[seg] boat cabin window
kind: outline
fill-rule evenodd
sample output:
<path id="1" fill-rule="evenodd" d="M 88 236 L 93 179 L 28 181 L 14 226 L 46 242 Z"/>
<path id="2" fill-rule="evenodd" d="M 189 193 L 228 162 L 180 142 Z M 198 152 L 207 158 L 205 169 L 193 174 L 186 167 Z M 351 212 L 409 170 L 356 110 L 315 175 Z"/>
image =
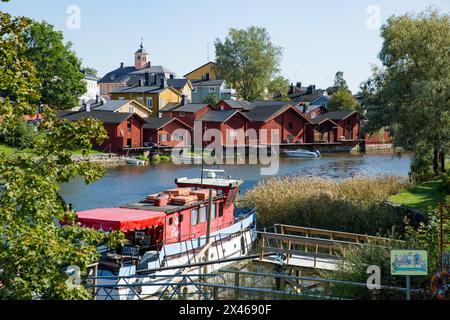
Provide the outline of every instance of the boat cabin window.
<path id="1" fill-rule="evenodd" d="M 169 218 L 169 225 L 172 225 L 173 223 L 173 217 Z"/>
<path id="2" fill-rule="evenodd" d="M 228 208 L 230 206 L 233 199 L 236 193 L 237 189 L 237 188 L 233 189 L 228 192 L 228 194 L 226 202 L 226 208 Z"/>
<path id="3" fill-rule="evenodd" d="M 180 223 L 183 222 L 183 218 L 184 216 L 185 215 L 181 214 L 179 216 L 179 221 Z"/>
<path id="4" fill-rule="evenodd" d="M 211 220 L 214 220 L 216 217 L 216 203 L 214 203 L 212 204 L 211 215 Z"/>
<path id="5" fill-rule="evenodd" d="M 221 217 L 223 216 L 223 202 L 220 202 L 219 205 L 219 215 L 218 213 L 219 217 Z"/>
<path id="6" fill-rule="evenodd" d="M 194 226 L 198 224 L 198 209 L 192 209 L 191 212 L 191 225 Z"/>
<path id="7" fill-rule="evenodd" d="M 208 206 L 204 206 L 200 208 L 200 223 L 206 222 L 207 220 Z"/>

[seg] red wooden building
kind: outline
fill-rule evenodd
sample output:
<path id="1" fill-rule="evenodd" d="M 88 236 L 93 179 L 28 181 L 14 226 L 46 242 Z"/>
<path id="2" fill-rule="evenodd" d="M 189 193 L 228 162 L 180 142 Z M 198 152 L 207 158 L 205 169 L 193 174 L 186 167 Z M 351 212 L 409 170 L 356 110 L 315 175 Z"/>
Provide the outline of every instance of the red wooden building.
<path id="1" fill-rule="evenodd" d="M 217 110 L 242 110 L 247 108 L 250 104 L 250 102 L 243 100 L 220 100 L 216 105 Z"/>
<path id="2" fill-rule="evenodd" d="M 256 130 L 259 144 L 288 143 L 303 143 L 307 142 L 307 126 L 311 124 L 310 120 L 297 110 L 296 108 L 289 104 L 281 105 L 279 103 L 271 105 L 269 104 L 255 106 L 253 109 L 245 114 L 250 120 L 247 128 Z M 278 133 L 277 140 L 273 140 L 272 138 L 271 129 Z M 261 135 L 260 130 L 264 130 L 265 137 Z"/>
<path id="3" fill-rule="evenodd" d="M 59 117 L 72 121 L 76 121 L 88 118 L 92 118 L 102 122 L 108 134 L 108 138 L 100 145 L 94 143 L 94 148 L 102 151 L 116 153 L 121 152 L 124 148 L 139 147 L 143 146 L 143 127 L 145 122 L 143 118 L 133 113 L 128 113 L 105 111 L 94 111 L 68 112 L 59 112 Z"/>
<path id="4" fill-rule="evenodd" d="M 351 141 L 355 141 L 359 139 L 360 130 L 361 126 L 359 117 L 357 111 L 343 110 L 335 111 L 323 113 L 311 120 L 313 125 L 313 136 L 311 142 L 328 142 Z"/>
<path id="5" fill-rule="evenodd" d="M 208 129 L 216 129 L 220 131 L 221 135 L 221 144 L 226 146 L 235 145 L 243 145 L 248 143 L 248 140 L 245 135 L 247 129 L 247 125 L 250 119 L 243 113 L 238 110 L 225 110 L 223 111 L 210 111 L 201 117 L 198 121 L 202 121 L 202 128 L 203 134 Z M 209 144 L 211 142 L 205 142 L 205 144 Z"/>
<path id="6" fill-rule="evenodd" d="M 153 143 L 157 144 L 159 146 L 175 147 L 176 146 L 182 147 L 191 144 L 192 127 L 177 118 L 167 118 L 169 117 L 153 118 L 145 118 L 145 123 L 143 127 L 143 136 L 144 144 Z"/>
<path id="7" fill-rule="evenodd" d="M 191 104 L 182 102 L 181 104 L 176 105 L 170 104 L 165 107 L 162 111 L 162 116 L 170 118 L 177 118 L 183 122 L 191 127 L 194 127 L 194 122 L 208 112 L 216 110 L 215 106 L 208 104 Z"/>

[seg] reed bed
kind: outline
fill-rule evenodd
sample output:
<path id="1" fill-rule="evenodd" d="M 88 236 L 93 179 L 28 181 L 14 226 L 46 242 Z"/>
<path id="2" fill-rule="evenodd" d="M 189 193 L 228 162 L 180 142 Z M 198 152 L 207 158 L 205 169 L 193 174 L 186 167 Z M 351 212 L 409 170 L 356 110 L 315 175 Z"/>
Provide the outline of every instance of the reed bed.
<path id="1" fill-rule="evenodd" d="M 408 185 L 407 181 L 401 178 L 393 176 L 383 176 L 373 177 L 359 176 L 342 180 L 335 180 L 316 177 L 288 177 L 274 178 L 262 181 L 254 188 L 249 191 L 240 200 L 241 205 L 253 205 L 257 208 L 258 229 L 271 226 L 276 223 L 295 225 L 306 227 L 323 228 L 335 230 L 368 234 L 388 234 L 394 226 L 402 227 L 403 217 L 391 208 L 385 205 L 384 201 L 392 195 L 397 193 Z"/>

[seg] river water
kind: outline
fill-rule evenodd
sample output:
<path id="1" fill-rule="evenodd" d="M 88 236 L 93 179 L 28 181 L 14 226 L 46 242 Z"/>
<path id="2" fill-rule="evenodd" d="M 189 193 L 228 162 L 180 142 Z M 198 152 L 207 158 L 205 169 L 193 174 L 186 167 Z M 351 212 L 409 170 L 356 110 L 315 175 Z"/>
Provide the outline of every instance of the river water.
<path id="1" fill-rule="evenodd" d="M 162 163 L 158 165 L 142 166 L 124 166 L 108 168 L 105 176 L 98 182 L 88 185 L 80 178 L 75 178 L 61 187 L 61 193 L 64 199 L 73 205 L 74 210 L 84 210 L 102 207 L 112 207 L 145 198 L 146 195 L 174 187 L 174 179 L 182 177 L 200 177 L 201 165 L 177 165 L 170 163 Z M 403 155 L 399 158 L 389 154 L 367 155 L 344 155 L 324 156 L 318 159 L 280 158 L 279 170 L 276 176 L 296 175 L 315 176 L 337 179 L 351 177 L 357 175 L 376 175 L 385 174 L 403 176 L 408 174 L 411 159 L 410 155 Z M 225 170 L 226 174 L 245 181 L 241 188 L 241 193 L 256 185 L 260 180 L 270 178 L 274 176 L 261 176 L 260 165 L 239 165 L 224 165 L 220 167 Z"/>

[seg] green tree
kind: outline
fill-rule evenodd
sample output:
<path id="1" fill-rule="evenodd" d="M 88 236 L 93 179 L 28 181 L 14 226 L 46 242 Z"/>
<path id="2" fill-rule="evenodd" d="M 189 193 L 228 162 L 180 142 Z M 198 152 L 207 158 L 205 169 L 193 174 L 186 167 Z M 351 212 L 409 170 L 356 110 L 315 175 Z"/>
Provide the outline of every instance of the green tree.
<path id="1" fill-rule="evenodd" d="M 375 68 L 372 77 L 364 84 L 366 105 L 370 112 L 369 124 L 371 129 L 375 130 L 384 126 L 388 126 L 395 145 L 402 147 L 414 147 L 417 155 L 425 155 L 431 153 L 432 160 L 432 168 L 435 174 L 445 170 L 445 153 L 449 150 L 450 138 L 450 17 L 446 14 L 441 14 L 437 11 L 430 9 L 424 12 L 414 15 L 410 14 L 396 17 L 390 17 L 387 22 L 382 28 L 381 35 L 384 41 L 379 57 L 382 63 L 382 68 Z"/>
<path id="2" fill-rule="evenodd" d="M 239 97 L 249 101 L 253 101 L 264 97 L 264 93 L 272 78 L 278 71 L 279 64 L 282 56 L 282 49 L 272 43 L 268 32 L 263 28 L 253 26 L 243 30 L 231 29 L 227 37 L 223 42 L 218 38 L 215 42 L 217 70 L 219 76 L 227 81 L 232 87 L 236 89 Z"/>
<path id="3" fill-rule="evenodd" d="M 271 80 L 269 84 L 267 90 L 268 88 L 269 99 L 275 98 L 280 100 L 287 101 L 289 100 L 288 94 L 289 90 L 289 80 L 281 76 L 276 76 L 275 78 Z"/>
<path id="4" fill-rule="evenodd" d="M 55 31 L 53 26 L 45 22 L 33 22 L 31 26 L 25 31 L 25 40 L 27 48 L 26 55 L 36 67 L 37 76 L 41 84 L 40 92 L 41 96 L 39 103 L 50 106 L 59 110 L 69 109 L 75 107 L 79 102 L 79 97 L 86 92 L 86 84 L 81 80 L 85 77 L 82 71 L 81 61 L 76 55 L 71 48 L 71 43 L 64 44 L 62 32 Z"/>
<path id="5" fill-rule="evenodd" d="M 37 296 L 46 299 L 71 299 L 90 298 L 89 293 L 82 287 L 71 287 L 66 284 L 68 277 L 64 271 L 65 267 L 73 265 L 79 267 L 83 276 L 88 265 L 98 259 L 97 245 L 107 241 L 111 246 L 123 242 L 123 234 L 119 233 L 104 234 L 92 229 L 82 228 L 75 224 L 76 215 L 59 194 L 59 185 L 76 175 L 82 176 L 87 183 L 94 181 L 100 177 L 103 172 L 100 167 L 89 162 L 72 162 L 70 149 L 82 149 L 85 156 L 91 147 L 91 140 L 102 140 L 106 134 L 102 124 L 92 119 L 75 122 L 57 119 L 52 108 L 44 106 L 42 112 L 44 120 L 40 125 L 41 133 L 34 141 L 34 157 L 20 155 L 9 157 L 0 152 L 0 179 L 2 186 L 0 197 L 0 276 L 0 299 L 30 299 Z M 0 132 L 4 134 L 10 132 L 18 119 L 22 119 L 24 115 L 33 115 L 36 111 L 36 106 L 32 102 L 39 101 L 39 83 L 35 67 L 25 54 L 27 50 L 24 34 L 31 24 L 29 19 L 22 17 L 13 18 L 8 14 L 0 12 L 0 92 L 7 93 L 0 101 Z M 54 221 L 63 221 L 67 224 L 60 227 Z"/>
<path id="6" fill-rule="evenodd" d="M 83 70 L 84 74 L 87 75 L 91 76 L 98 77 L 98 71 L 96 69 L 88 67 L 85 67 Z"/>
<path id="7" fill-rule="evenodd" d="M 332 95 L 339 91 L 350 91 L 347 84 L 346 80 L 344 78 L 344 74 L 342 71 L 338 71 L 335 75 L 334 83 L 333 86 L 329 87 L 327 90 L 328 94 L 331 95 Z"/>
<path id="8" fill-rule="evenodd" d="M 6 144 L 15 148 L 19 149 L 32 148 L 33 142 L 35 138 L 36 134 L 36 130 L 34 126 L 25 122 L 23 119 L 17 118 L 15 124 L 10 126 L 13 128 L 13 132 L 8 132 L 3 136 L 1 138 Z"/>
<path id="9" fill-rule="evenodd" d="M 216 94 L 215 93 L 211 93 L 204 99 L 203 103 L 208 104 L 214 105 L 214 106 L 220 101 L 220 97 Z"/>
<path id="10" fill-rule="evenodd" d="M 342 110 L 356 110 L 358 106 L 358 102 L 354 96 L 352 95 L 350 91 L 346 90 L 339 90 L 331 96 L 328 106 L 329 111 Z"/>

